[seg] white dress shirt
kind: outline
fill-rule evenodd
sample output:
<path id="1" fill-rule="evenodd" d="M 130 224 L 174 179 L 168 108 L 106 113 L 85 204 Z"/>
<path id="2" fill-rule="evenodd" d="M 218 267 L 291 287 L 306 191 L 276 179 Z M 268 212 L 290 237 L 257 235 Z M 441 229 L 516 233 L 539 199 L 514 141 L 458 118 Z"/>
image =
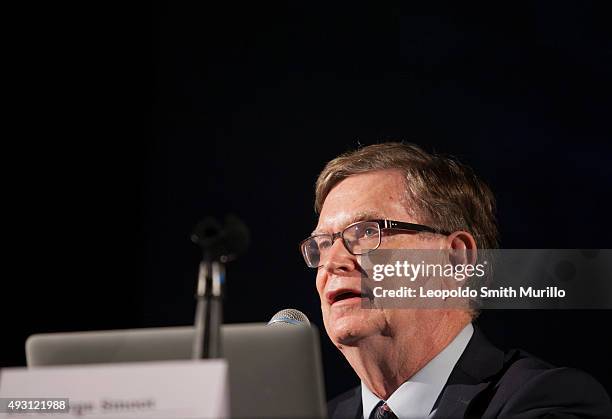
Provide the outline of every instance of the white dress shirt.
<path id="1" fill-rule="evenodd" d="M 426 418 L 435 413 L 432 409 L 440 393 L 444 387 L 455 365 L 472 337 L 474 330 L 470 322 L 462 330 L 453 340 L 453 341 L 407 381 L 402 384 L 385 402 L 399 419 Z M 381 400 L 371 392 L 363 381 L 361 385 L 362 393 L 363 415 L 365 419 L 369 418 L 372 411 Z"/>

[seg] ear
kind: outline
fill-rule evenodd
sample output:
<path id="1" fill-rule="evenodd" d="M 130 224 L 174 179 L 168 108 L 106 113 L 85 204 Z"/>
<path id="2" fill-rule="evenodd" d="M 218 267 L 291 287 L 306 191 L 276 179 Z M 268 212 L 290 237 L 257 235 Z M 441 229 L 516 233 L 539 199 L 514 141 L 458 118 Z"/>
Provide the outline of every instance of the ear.
<path id="1" fill-rule="evenodd" d="M 449 254 L 450 261 L 453 265 L 466 264 L 475 264 L 477 260 L 477 248 L 475 240 L 471 234 L 465 231 L 457 231 L 447 236 L 446 243 Z"/>

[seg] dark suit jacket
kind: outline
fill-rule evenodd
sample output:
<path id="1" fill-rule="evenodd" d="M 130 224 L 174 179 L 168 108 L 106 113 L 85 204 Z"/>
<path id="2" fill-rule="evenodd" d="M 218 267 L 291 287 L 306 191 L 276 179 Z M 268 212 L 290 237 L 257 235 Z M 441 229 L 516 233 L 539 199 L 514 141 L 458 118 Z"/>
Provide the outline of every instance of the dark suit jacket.
<path id="1" fill-rule="evenodd" d="M 601 385 L 589 375 L 579 370 L 567 368 L 557 368 L 520 350 L 514 350 L 504 353 L 489 342 L 476 326 L 474 333 L 467 347 L 455 366 L 436 403 L 437 410 L 433 418 L 612 418 L 612 405 L 609 397 Z M 361 388 L 359 386 L 328 402 L 329 419 L 362 418 Z"/>

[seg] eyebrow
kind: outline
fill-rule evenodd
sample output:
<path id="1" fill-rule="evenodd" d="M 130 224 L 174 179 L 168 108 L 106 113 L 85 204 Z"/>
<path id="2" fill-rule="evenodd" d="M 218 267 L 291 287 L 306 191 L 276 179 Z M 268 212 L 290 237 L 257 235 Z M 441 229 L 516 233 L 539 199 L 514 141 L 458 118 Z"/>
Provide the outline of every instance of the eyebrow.
<path id="1" fill-rule="evenodd" d="M 355 214 L 346 221 L 343 226 L 342 229 L 351 224 L 361 221 L 379 219 L 384 219 L 385 217 L 380 213 L 376 211 L 362 211 Z M 311 233 L 311 237 L 318 234 L 326 234 L 326 232 L 321 230 L 315 230 Z"/>

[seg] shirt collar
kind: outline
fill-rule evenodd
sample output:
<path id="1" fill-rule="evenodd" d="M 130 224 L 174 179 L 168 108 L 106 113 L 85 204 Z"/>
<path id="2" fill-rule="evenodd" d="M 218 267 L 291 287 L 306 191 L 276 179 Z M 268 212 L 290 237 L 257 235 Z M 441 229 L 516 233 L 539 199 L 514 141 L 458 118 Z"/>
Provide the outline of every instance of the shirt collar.
<path id="1" fill-rule="evenodd" d="M 398 388 L 389 398 L 386 402 L 399 419 L 420 417 L 421 418 L 429 416 L 436 401 L 455 365 L 472 337 L 474 329 L 470 322 L 461 331 L 449 344 L 420 370 Z M 361 385 L 362 393 L 363 415 L 367 419 L 380 400 L 377 396 L 373 394 L 362 381 Z"/>

